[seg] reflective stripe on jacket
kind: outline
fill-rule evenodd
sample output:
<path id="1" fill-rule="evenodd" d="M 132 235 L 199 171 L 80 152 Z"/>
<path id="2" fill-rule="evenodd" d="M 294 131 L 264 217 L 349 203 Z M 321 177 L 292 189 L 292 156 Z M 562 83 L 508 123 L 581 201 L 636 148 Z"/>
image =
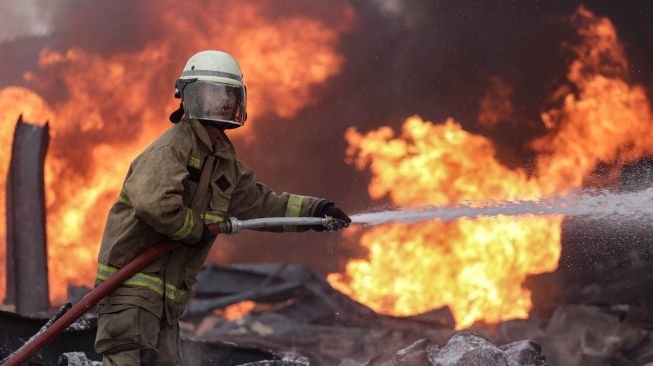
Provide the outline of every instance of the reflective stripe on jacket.
<path id="1" fill-rule="evenodd" d="M 189 293 L 188 291 L 179 289 L 173 285 L 165 282 L 158 277 L 138 272 L 123 283 L 128 285 L 139 286 L 150 290 L 160 295 L 164 295 L 169 299 L 177 303 L 183 303 L 187 300 Z M 118 271 L 118 268 L 105 265 L 99 263 L 96 279 L 98 282 L 102 282 Z"/>

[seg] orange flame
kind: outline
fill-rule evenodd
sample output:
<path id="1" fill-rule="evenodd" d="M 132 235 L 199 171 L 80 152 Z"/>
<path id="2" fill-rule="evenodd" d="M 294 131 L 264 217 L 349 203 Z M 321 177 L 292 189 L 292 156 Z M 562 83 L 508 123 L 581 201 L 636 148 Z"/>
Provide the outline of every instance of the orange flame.
<path id="1" fill-rule="evenodd" d="M 480 103 L 480 109 L 478 117 L 478 122 L 485 127 L 493 127 L 502 121 L 511 121 L 513 120 L 512 116 L 514 112 L 514 108 L 510 99 L 510 98 L 513 93 L 513 89 L 500 78 L 496 76 L 490 77 L 490 89 L 487 94 L 483 97 Z"/>
<path id="2" fill-rule="evenodd" d="M 527 317 L 529 307 L 529 293 L 518 286 L 527 275 L 555 269 L 559 256 L 560 218 L 490 218 L 478 220 L 461 220 L 449 223 L 433 222 L 415 225 L 386 225 L 368 230 L 361 236 L 361 244 L 369 249 L 369 258 L 348 262 L 346 275 L 329 275 L 331 283 L 378 311 L 400 315 L 409 315 L 445 305 L 450 305 L 459 326 L 466 326 L 481 318 L 493 323 L 506 318 Z M 368 191 L 373 198 L 389 197 L 393 203 L 405 206 L 430 204 L 449 205 L 467 199 L 498 198 L 502 199 L 533 198 L 543 195 L 536 180 L 530 179 L 524 171 L 508 169 L 496 161 L 494 148 L 488 139 L 465 132 L 458 123 L 450 119 L 438 126 L 414 116 L 407 119 L 398 138 L 389 128 L 381 128 L 364 136 L 352 129 L 345 134 L 349 145 L 348 156 L 355 157 L 356 168 L 370 167 L 373 177 Z"/>
<path id="3" fill-rule="evenodd" d="M 599 161 L 610 164 L 617 170 L 623 164 L 652 152 L 650 105 L 642 88 L 626 83 L 627 63 L 613 25 L 608 19 L 597 17 L 581 6 L 573 16 L 583 43 L 573 50 L 577 56 L 569 68 L 568 79 L 579 92 L 574 94 L 561 87 L 562 105 L 541 115 L 550 131 L 531 145 L 539 153 L 535 175 L 530 177 L 522 170 L 506 168 L 496 161 L 494 148 L 488 139 L 466 132 L 451 118 L 440 125 L 422 121 L 418 116 L 405 120 L 400 137 L 387 126 L 363 135 L 351 128 L 345 137 L 349 144 L 347 154 L 358 170 L 368 167 L 373 175 L 368 189 L 372 198 L 389 197 L 393 203 L 404 206 L 429 204 L 448 205 L 467 199 L 529 199 L 580 187 Z M 346 273 L 329 275 L 329 282 L 378 311 L 401 315 L 414 314 L 445 305 L 451 308 L 460 329 L 480 320 L 490 323 L 508 319 L 527 317 L 531 304 L 529 292 L 521 287 L 526 275 L 555 270 L 560 253 L 560 225 L 563 217 L 529 217 L 503 217 L 412 225 L 386 225 L 369 230 L 362 235 L 360 243 L 370 251 L 367 258 L 349 261 L 346 266 Z"/>
<path id="4" fill-rule="evenodd" d="M 6 178 L 8 171 L 15 124 L 21 112 L 26 121 L 39 121 L 44 122 L 51 113 L 50 109 L 40 96 L 27 89 L 15 87 L 11 87 L 0 90 L 0 110 L 4 111 L 13 110 L 14 106 L 20 103 L 24 103 L 26 107 L 19 112 L 0 114 L 0 192 L 6 192 Z M 4 254 L 6 250 L 6 200 L 5 194 L 0 194 L 0 295 L 4 294 L 6 290 L 6 271 L 4 270 L 6 263 L 6 257 Z"/>
<path id="5" fill-rule="evenodd" d="M 230 305 L 220 310 L 216 310 L 213 312 L 219 315 L 225 319 L 229 321 L 234 321 L 239 319 L 245 316 L 255 309 L 257 305 L 254 301 L 243 301 L 238 303 Z"/>
<path id="6" fill-rule="evenodd" d="M 555 191 L 555 187 L 580 187 L 598 162 L 610 163 L 617 172 L 623 164 L 637 159 L 651 152 L 653 133 L 650 128 L 652 120 L 650 104 L 643 87 L 628 84 L 628 63 L 614 27 L 609 19 L 597 17 L 584 7 L 580 7 L 572 18 L 579 24 L 578 33 L 585 41 L 573 49 L 577 57 L 571 64 L 567 75 L 568 79 L 578 90 L 578 94 L 559 92 L 567 89 L 563 85 L 555 95 L 561 95 L 561 107 L 542 113 L 542 121 L 551 132 L 531 144 L 539 153 L 538 166 L 542 184 L 547 186 L 547 191 Z"/>
<path id="7" fill-rule="evenodd" d="M 178 15 L 175 2 L 168 1 L 168 6 L 156 4 L 165 38 L 144 44 L 142 51 L 120 52 L 104 56 L 73 47 L 62 53 L 44 48 L 40 54 L 38 68 L 24 75 L 26 82 L 43 95 L 29 89 L 7 88 L 0 91 L 0 188 L 2 200 L 14 125 L 19 114 L 24 113 L 27 121 L 40 122 L 50 119 L 51 141 L 45 169 L 50 297 L 54 303 L 65 298 L 67 284 L 92 285 L 95 276 L 97 252 L 107 212 L 115 200 L 130 161 L 150 142 L 169 126 L 168 115 L 178 104 L 172 97 L 174 81 L 189 56 L 203 49 L 223 49 L 233 54 L 239 61 L 248 84 L 250 121 L 245 137 L 252 138 L 258 116 L 292 117 L 301 109 L 314 102 L 313 88 L 341 70 L 342 58 L 336 49 L 340 35 L 349 28 L 353 13 L 349 5 L 335 4 L 331 11 L 337 20 L 324 21 L 297 14 L 282 18 L 274 17 L 274 5 L 266 3 L 255 4 L 232 1 L 184 4 L 190 14 L 221 14 L 222 22 L 206 16 L 194 21 Z M 0 257 L 4 260 L 5 232 L 5 214 L 0 210 Z M 0 262 L 0 298 L 5 293 L 4 264 Z M 56 103 L 45 102 L 49 90 L 57 90 Z"/>

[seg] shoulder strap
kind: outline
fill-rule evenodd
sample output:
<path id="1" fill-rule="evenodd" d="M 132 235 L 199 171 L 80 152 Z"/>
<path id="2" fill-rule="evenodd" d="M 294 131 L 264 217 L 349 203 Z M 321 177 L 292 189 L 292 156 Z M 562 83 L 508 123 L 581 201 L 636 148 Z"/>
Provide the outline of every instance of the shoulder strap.
<path id="1" fill-rule="evenodd" d="M 205 209 L 201 206 L 204 204 L 204 199 L 206 196 L 213 172 L 216 167 L 218 161 L 215 156 L 211 155 L 207 157 L 207 158 L 203 166 L 199 182 L 190 203 L 190 208 L 194 210 L 199 209 Z"/>
<path id="2" fill-rule="evenodd" d="M 163 277 L 165 282 L 172 284 L 179 289 L 183 280 L 184 269 L 187 264 L 190 248 L 189 246 L 183 246 L 170 253 L 164 271 Z M 212 155 L 207 157 L 202 168 L 200 179 L 197 187 L 191 199 L 189 207 L 194 210 L 203 210 L 204 199 L 208 193 L 208 189 L 215 166 L 218 160 Z M 170 325 L 176 324 L 182 308 L 167 296 L 164 296 L 164 309 L 166 321 Z"/>

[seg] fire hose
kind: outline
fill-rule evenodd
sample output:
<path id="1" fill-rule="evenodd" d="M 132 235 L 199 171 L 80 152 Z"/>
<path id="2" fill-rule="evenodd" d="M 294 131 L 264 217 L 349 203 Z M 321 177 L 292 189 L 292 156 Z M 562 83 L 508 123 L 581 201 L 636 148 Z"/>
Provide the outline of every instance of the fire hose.
<path id="1" fill-rule="evenodd" d="M 174 241 L 164 241 L 149 248 L 138 255 L 106 280 L 101 283 L 86 295 L 76 304 L 63 314 L 58 314 L 54 321 L 50 320 L 40 331 L 17 350 L 2 361 L 1 366 L 17 366 L 27 361 L 37 352 L 48 344 L 87 311 L 116 288 L 144 267 L 166 253 L 185 244 Z M 345 226 L 340 221 L 331 217 L 326 216 L 322 218 L 316 217 L 278 217 L 247 220 L 240 220 L 233 218 L 227 218 L 224 222 L 207 225 L 214 236 L 220 234 L 235 234 L 243 230 L 253 230 L 289 226 L 320 226 L 329 231 Z"/>

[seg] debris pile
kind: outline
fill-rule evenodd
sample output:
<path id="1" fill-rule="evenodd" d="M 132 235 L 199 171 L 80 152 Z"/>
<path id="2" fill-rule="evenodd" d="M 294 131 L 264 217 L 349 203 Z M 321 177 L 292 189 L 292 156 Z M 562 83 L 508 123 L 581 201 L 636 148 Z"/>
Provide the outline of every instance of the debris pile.
<path id="1" fill-rule="evenodd" d="M 498 366 L 547 366 L 537 344 L 527 341 L 519 341 L 498 347 L 486 339 L 471 332 L 462 332 L 454 335 L 442 348 L 427 339 L 421 339 L 390 355 L 377 357 L 359 366 L 397 366 L 402 365 L 425 366 L 458 366 L 475 365 Z M 341 363 L 340 366 L 353 366 L 358 364 L 349 361 L 345 364 Z"/>
<path id="2" fill-rule="evenodd" d="M 454 320 L 448 309 L 441 309 L 415 317 L 399 318 L 377 314 L 365 306 L 354 301 L 331 287 L 321 274 L 303 266 L 286 264 L 265 264 L 261 265 L 235 265 L 228 267 L 207 266 L 198 276 L 199 281 L 194 288 L 194 297 L 182 318 L 184 322 L 182 330 L 189 339 L 196 339 L 212 343 L 230 343 L 273 351 L 278 355 L 297 354 L 307 357 L 313 365 L 336 365 L 346 358 L 362 361 L 368 360 L 391 347 L 398 349 L 408 342 L 425 337 L 444 342 L 454 333 Z M 249 311 L 241 314 L 230 314 L 231 306 L 244 303 L 253 304 Z"/>
<path id="3" fill-rule="evenodd" d="M 548 317 L 533 316 L 529 319 L 508 321 L 495 325 L 478 324 L 468 330 L 456 331 L 452 314 L 445 308 L 414 316 L 401 318 L 379 314 L 332 288 L 319 273 L 306 267 L 288 264 L 252 264 L 223 267 L 209 266 L 203 269 L 194 288 L 194 295 L 182 319 L 184 362 L 188 365 L 277 365 L 298 366 L 321 365 L 358 366 L 393 366 L 397 365 L 440 366 L 484 365 L 488 366 L 627 365 L 641 365 L 653 361 L 653 335 L 650 331 L 653 319 L 644 308 L 631 305 L 590 304 L 559 304 Z M 101 358 L 92 351 L 96 321 L 90 316 L 69 329 L 52 344 L 46 347 L 33 361 L 35 365 L 95 365 Z M 38 330 L 46 320 L 27 317 L 3 311 L 0 315 L 0 356 L 4 357 Z M 83 288 L 70 288 L 71 297 L 77 298 L 83 294 Z"/>

